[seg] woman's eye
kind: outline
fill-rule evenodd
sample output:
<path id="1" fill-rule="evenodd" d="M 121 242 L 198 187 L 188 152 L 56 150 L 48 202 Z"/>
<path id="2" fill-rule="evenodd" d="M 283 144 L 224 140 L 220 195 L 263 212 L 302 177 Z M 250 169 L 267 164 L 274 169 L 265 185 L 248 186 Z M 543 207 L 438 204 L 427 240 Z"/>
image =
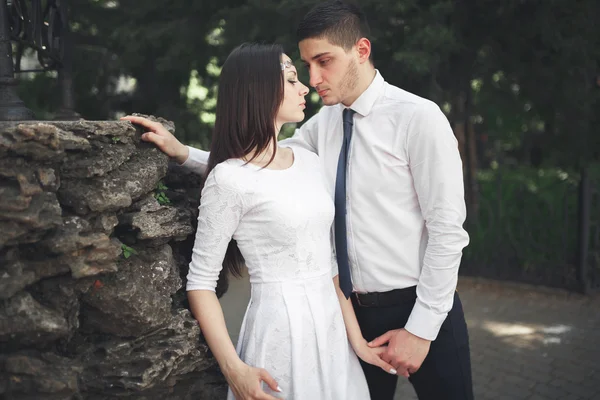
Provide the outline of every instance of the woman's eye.
<path id="1" fill-rule="evenodd" d="M 297 83 L 299 81 L 292 80 L 288 80 L 289 82 L 293 84 L 293 85 Z"/>

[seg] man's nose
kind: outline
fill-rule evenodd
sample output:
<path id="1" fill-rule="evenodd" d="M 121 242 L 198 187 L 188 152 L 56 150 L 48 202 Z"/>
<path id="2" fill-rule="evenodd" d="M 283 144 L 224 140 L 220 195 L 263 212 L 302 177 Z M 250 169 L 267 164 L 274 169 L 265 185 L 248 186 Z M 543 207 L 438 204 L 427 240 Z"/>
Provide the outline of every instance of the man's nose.
<path id="1" fill-rule="evenodd" d="M 322 83 L 322 77 L 320 73 L 318 72 L 316 68 L 312 68 L 309 72 L 309 74 L 310 78 L 309 83 L 311 87 L 315 88 L 320 84 Z"/>

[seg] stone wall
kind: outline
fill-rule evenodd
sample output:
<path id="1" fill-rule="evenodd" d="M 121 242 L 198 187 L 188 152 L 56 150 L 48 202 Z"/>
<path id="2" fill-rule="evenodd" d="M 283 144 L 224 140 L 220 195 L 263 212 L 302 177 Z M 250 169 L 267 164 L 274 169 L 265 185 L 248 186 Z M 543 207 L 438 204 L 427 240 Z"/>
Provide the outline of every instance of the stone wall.
<path id="1" fill-rule="evenodd" d="M 0 399 L 103 399 L 122 398 L 215 399 L 224 398 L 226 386 L 193 318 L 187 309 L 184 282 L 192 246 L 201 178 L 169 164 L 167 157 L 151 145 L 140 141 L 141 130 L 121 121 L 95 122 L 82 120 L 75 122 L 48 122 L 1 123 L 0 128 Z M 173 132 L 173 124 L 160 120 Z"/>

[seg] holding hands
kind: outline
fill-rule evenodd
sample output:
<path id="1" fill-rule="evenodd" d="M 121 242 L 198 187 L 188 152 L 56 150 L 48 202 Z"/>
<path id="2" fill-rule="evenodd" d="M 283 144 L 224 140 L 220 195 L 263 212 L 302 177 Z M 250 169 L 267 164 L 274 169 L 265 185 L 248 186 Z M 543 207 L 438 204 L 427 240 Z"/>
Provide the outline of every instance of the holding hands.
<path id="1" fill-rule="evenodd" d="M 180 164 L 184 163 L 188 157 L 189 153 L 189 149 L 184 145 L 159 122 L 155 122 L 143 117 L 133 116 L 126 116 L 121 118 L 121 120 L 130 121 L 131 123 L 140 125 L 149 130 L 141 136 L 142 140 L 153 143 L 163 152 Z"/>
<path id="2" fill-rule="evenodd" d="M 382 368 L 386 372 L 394 375 L 398 373 L 395 368 L 387 362 L 380 357 L 386 352 L 386 346 L 374 347 L 370 346 L 364 338 L 358 343 L 353 345 L 353 348 L 357 356 L 363 361 L 372 365 Z"/>
<path id="3" fill-rule="evenodd" d="M 367 344 L 372 348 L 379 348 L 387 343 L 385 350 L 381 352 L 380 356 L 382 360 L 392 365 L 397 370 L 398 374 L 406 377 L 418 371 L 429 351 L 431 342 L 429 340 L 423 339 L 409 332 L 405 329 L 390 330 Z"/>

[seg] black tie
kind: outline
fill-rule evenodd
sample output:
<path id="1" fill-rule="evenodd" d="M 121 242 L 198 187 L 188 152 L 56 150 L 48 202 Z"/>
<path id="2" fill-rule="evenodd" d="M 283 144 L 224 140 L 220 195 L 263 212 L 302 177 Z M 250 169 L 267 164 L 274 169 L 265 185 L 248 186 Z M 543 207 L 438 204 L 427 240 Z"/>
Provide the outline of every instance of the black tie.
<path id="1" fill-rule="evenodd" d="M 338 163 L 335 188 L 335 216 L 334 220 L 335 234 L 335 244 L 340 287 L 345 297 L 348 298 L 352 291 L 352 284 L 348 257 L 347 242 L 346 215 L 346 169 L 352 132 L 354 111 L 346 108 L 343 112 L 343 141 L 340 152 Z"/>

